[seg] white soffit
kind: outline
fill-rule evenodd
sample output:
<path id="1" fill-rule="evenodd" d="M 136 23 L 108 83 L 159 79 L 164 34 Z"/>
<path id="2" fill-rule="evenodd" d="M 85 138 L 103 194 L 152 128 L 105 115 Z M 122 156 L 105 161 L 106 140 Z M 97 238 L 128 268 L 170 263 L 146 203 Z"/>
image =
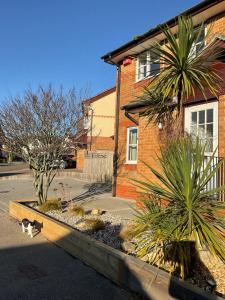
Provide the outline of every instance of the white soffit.
<path id="1" fill-rule="evenodd" d="M 154 37 L 150 38 L 145 41 L 118 55 L 112 58 L 112 61 L 115 63 L 122 61 L 125 57 L 130 56 L 134 56 L 139 53 L 147 49 L 149 49 L 154 42 L 163 40 L 165 36 L 163 35 L 165 34 L 160 33 Z M 204 21 L 206 21 L 211 18 L 221 13 L 225 12 L 225 1 L 222 2 L 201 12 L 193 16 L 193 21 L 195 26 L 202 23 Z M 171 29 L 174 34 L 177 30 L 177 26 L 175 26 L 171 28 Z"/>

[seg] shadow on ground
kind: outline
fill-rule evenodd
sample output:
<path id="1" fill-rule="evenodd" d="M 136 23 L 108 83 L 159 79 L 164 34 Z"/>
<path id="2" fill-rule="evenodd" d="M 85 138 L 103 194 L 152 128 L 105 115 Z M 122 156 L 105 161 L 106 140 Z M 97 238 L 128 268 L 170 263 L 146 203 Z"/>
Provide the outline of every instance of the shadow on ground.
<path id="1" fill-rule="evenodd" d="M 20 172 L 3 172 L 5 173 L 0 173 L 0 177 L 6 177 L 4 176 L 10 177 L 8 176 L 22 175 L 23 174 L 24 176 L 24 173 Z"/>
<path id="2" fill-rule="evenodd" d="M 133 289 L 139 293 L 123 289 L 77 259 L 72 257 L 51 243 L 47 242 L 29 246 L 8 248 L 0 250 L 0 259 L 1 267 L 0 280 L 1 292 L 0 299 L 28 299 L 37 300 L 41 299 L 68 300 L 104 300 L 108 299 L 113 300 L 139 300 L 143 299 L 156 300 L 169 300 L 174 299 L 187 300 L 214 300 L 218 299 L 216 295 L 209 297 L 197 295 L 188 289 L 180 288 L 179 284 L 179 280 L 170 282 L 168 289 L 160 278 L 157 280 L 158 275 L 154 276 L 159 283 L 155 284 L 149 281 L 149 291 L 148 296 L 142 284 L 136 276 L 137 270 L 133 270 L 131 265 L 121 264 L 120 270 L 117 277 L 118 282 L 129 281 Z M 100 259 L 99 264 L 106 264 L 98 268 L 114 269 L 113 260 L 103 263 Z M 74 240 L 74 237 L 66 236 L 56 242 L 57 245 L 68 243 L 69 239 Z M 98 253 L 94 253 L 93 259 L 96 259 Z M 92 252 L 87 249 L 90 257 Z M 138 272 L 142 272 L 141 267 Z"/>
<path id="3" fill-rule="evenodd" d="M 170 277 L 169 283 L 164 279 L 165 275 L 160 275 L 160 272 L 152 274 L 153 280 L 145 281 L 145 286 L 136 275 L 145 271 L 145 264 L 136 265 L 125 259 L 120 260 L 118 254 L 111 257 L 107 254 L 109 252 L 91 240 L 77 236 L 71 233 L 60 237 L 60 239 L 54 241 L 59 247 L 53 244 L 44 240 L 41 236 L 31 239 L 20 231 L 18 223 L 14 221 L 10 226 L 11 228 L 6 239 L 6 243 L 0 249 L 0 263 L 1 267 L 0 278 L 0 299 L 30 299 L 34 300 L 39 299 L 70 300 L 103 300 L 107 299 L 118 300 L 135 300 L 139 299 L 162 300 L 180 299 L 181 300 L 215 300 L 220 298 L 215 295 L 205 295 L 200 293 L 196 294 L 195 291 L 190 289 L 183 284 L 181 289 L 179 278 Z M 78 257 L 83 257 L 88 264 L 96 266 L 99 271 L 103 270 L 110 277 L 112 273 L 115 280 L 122 285 L 127 282 L 136 293 L 121 288 L 91 268 L 82 263 L 79 259 L 73 258 L 59 248 L 60 247 L 67 249 L 72 250 L 75 256 L 79 253 Z M 15 241 L 11 242 L 14 235 Z M 138 296 L 136 292 L 143 295 Z M 145 293 L 148 289 L 148 295 Z M 20 245 L 16 241 L 20 241 Z"/>
<path id="4" fill-rule="evenodd" d="M 1 267 L 0 278 L 0 299 L 8 300 L 15 299 L 28 299 L 37 300 L 41 299 L 68 300 L 103 300 L 107 299 L 118 300 L 136 300 L 141 298 L 122 288 L 113 283 L 108 279 L 101 275 L 91 268 L 82 263 L 79 259 L 73 258 L 60 248 L 49 242 L 37 242 L 36 237 L 32 240 L 27 236 L 27 241 L 25 236 L 16 229 L 17 237 L 20 233 L 25 240 L 24 244 L 29 244 L 21 247 L 16 246 L 0 249 L 0 263 Z M 58 246 L 66 240 L 68 244 L 68 235 L 57 242 Z"/>
<path id="5" fill-rule="evenodd" d="M 72 201 L 80 201 L 85 200 L 92 197 L 106 193 L 110 193 L 112 190 L 112 186 L 111 182 L 108 182 L 104 183 L 96 183 L 86 184 L 84 187 L 85 190 L 86 188 L 86 191 L 79 195 L 73 198 Z"/>

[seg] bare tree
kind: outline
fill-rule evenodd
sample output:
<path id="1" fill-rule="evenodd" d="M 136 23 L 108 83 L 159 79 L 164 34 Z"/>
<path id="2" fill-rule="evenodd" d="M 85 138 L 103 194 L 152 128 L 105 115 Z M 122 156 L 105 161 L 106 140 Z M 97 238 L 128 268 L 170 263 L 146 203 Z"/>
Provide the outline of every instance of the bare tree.
<path id="1" fill-rule="evenodd" d="M 30 89 L 26 90 L 23 97 L 16 97 L 11 99 L 4 105 L 0 109 L 0 123 L 2 131 L 1 139 L 4 145 L 16 154 L 22 157 L 33 171 L 34 177 L 34 187 L 39 204 L 44 203 L 47 199 L 49 188 L 57 172 L 56 165 L 62 159 L 63 155 L 70 153 L 71 149 L 82 134 L 80 131 L 78 124 L 81 118 L 81 109 L 82 91 L 78 96 L 74 89 L 64 92 L 62 88 L 56 92 L 51 85 L 46 88 L 40 86 L 35 92 Z"/>

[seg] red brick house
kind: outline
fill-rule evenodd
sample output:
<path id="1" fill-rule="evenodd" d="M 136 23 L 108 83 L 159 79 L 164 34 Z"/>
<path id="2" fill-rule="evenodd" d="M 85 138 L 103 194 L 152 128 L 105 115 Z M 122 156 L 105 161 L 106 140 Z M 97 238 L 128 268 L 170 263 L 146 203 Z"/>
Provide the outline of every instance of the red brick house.
<path id="1" fill-rule="evenodd" d="M 115 140 L 115 151 L 118 155 L 118 161 L 114 176 L 114 195 L 127 198 L 138 198 L 138 192 L 129 179 L 130 178 L 140 179 L 142 174 L 152 178 L 148 170 L 142 162 L 144 161 L 152 166 L 157 168 L 157 161 L 156 156 L 162 143 L 164 135 L 164 130 L 152 124 L 147 125 L 147 120 L 139 115 L 143 104 L 134 100 L 143 93 L 143 87 L 147 86 L 152 77 L 156 74 L 156 69 L 150 64 L 150 60 L 154 61 L 154 65 L 160 64 L 160 59 L 151 53 L 151 44 L 155 39 L 162 40 L 163 36 L 159 27 L 157 26 L 144 34 L 102 57 L 104 61 L 117 67 L 117 110 Z M 225 156 L 225 90 L 224 88 L 217 99 L 210 96 L 207 101 L 201 96 L 196 96 L 196 98 L 185 103 L 184 122 L 185 131 L 191 132 L 194 123 L 196 132 L 203 128 L 210 139 L 211 143 L 206 155 L 211 155 L 214 149 L 218 148 L 217 155 L 221 157 Z M 223 49 L 225 42 L 225 0 L 212 1 L 206 0 L 181 14 L 191 16 L 196 27 L 204 20 L 206 32 L 210 27 L 211 33 L 209 42 L 218 41 Z M 201 49 L 206 46 L 209 41 L 205 41 L 204 35 L 200 38 L 195 50 Z M 176 17 L 165 23 L 176 32 L 177 17 Z M 224 59 L 217 66 L 224 71 Z"/>

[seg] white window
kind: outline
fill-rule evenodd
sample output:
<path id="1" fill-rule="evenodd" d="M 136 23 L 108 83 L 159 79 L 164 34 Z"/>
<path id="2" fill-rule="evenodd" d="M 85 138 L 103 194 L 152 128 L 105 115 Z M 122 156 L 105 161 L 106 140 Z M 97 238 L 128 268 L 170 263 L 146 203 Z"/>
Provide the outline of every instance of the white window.
<path id="1" fill-rule="evenodd" d="M 127 128 L 127 163 L 133 163 L 133 164 L 137 163 L 137 159 L 138 143 L 138 128 L 136 127 L 131 127 Z"/>
<path id="2" fill-rule="evenodd" d="M 194 45 L 192 47 L 190 56 L 193 58 L 201 51 L 202 51 L 205 45 L 205 29 L 204 29 L 199 33 L 198 38 Z"/>
<path id="3" fill-rule="evenodd" d="M 137 62 L 137 81 L 141 80 L 150 76 L 154 76 L 158 74 L 160 70 L 160 56 L 150 50 L 149 51 L 143 52 L 143 53 L 139 55 Z"/>
<path id="4" fill-rule="evenodd" d="M 86 115 L 85 117 L 84 115 L 83 121 L 83 125 L 84 129 L 89 129 L 90 125 L 90 117 Z"/>
<path id="5" fill-rule="evenodd" d="M 185 108 L 185 127 L 187 132 L 194 136 L 198 136 L 206 145 L 206 155 L 211 155 L 215 150 L 218 146 L 218 102 L 209 103 Z"/>

